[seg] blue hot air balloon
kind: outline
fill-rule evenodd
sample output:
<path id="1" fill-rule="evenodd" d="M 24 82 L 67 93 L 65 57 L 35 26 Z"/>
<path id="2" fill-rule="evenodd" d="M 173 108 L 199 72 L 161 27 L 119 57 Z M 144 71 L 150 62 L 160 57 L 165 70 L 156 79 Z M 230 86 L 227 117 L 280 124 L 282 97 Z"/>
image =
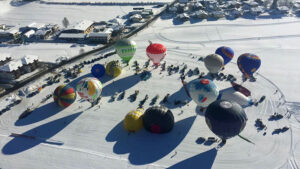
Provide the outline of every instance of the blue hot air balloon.
<path id="1" fill-rule="evenodd" d="M 208 126 L 212 132 L 218 136 L 223 140 L 224 140 L 228 139 L 237 135 L 245 128 L 247 120 L 247 116 L 244 111 L 242 107 L 237 103 L 233 101 L 223 100 L 217 100 L 209 105 L 206 110 L 205 115 L 205 119 Z"/>
<path id="2" fill-rule="evenodd" d="M 257 55 L 249 53 L 245 53 L 245 54 L 240 55 L 237 61 L 238 67 L 243 74 L 244 74 L 246 78 L 250 78 L 248 77 L 253 76 L 253 73 L 257 71 L 259 68 L 261 64 L 261 60 L 260 59 Z"/>
<path id="3" fill-rule="evenodd" d="M 215 52 L 215 54 L 219 54 L 218 55 L 222 56 L 222 57 L 224 60 L 224 65 L 225 65 L 231 61 L 234 56 L 234 52 L 233 49 L 229 48 L 231 47 L 222 46 L 218 48 Z"/>
<path id="4" fill-rule="evenodd" d="M 102 77 L 105 73 L 105 67 L 103 65 L 99 64 L 95 64 L 95 66 L 94 64 L 91 70 L 92 75 L 97 78 L 98 78 Z"/>

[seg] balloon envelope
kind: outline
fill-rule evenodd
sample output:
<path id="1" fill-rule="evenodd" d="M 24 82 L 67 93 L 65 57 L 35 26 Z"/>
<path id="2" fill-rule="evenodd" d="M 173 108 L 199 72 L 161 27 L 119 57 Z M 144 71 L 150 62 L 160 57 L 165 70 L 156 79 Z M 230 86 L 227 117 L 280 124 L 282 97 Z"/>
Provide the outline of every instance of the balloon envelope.
<path id="1" fill-rule="evenodd" d="M 221 56 L 224 60 L 224 65 L 225 65 L 231 61 L 234 56 L 234 52 L 230 47 L 222 46 L 218 48 L 215 52 L 215 54 L 217 54 Z"/>
<path id="2" fill-rule="evenodd" d="M 113 61 L 109 62 L 106 66 L 106 73 L 110 76 L 115 77 L 119 76 L 122 72 L 122 68 L 119 61 Z"/>
<path id="3" fill-rule="evenodd" d="M 247 79 L 250 75 L 251 77 L 255 71 L 256 72 L 259 68 L 261 64 L 261 60 L 260 59 L 257 55 L 249 53 L 245 53 L 245 54 L 240 55 L 237 61 L 238 69 L 239 67 L 240 71 L 246 76 Z"/>
<path id="4" fill-rule="evenodd" d="M 207 124 L 211 131 L 222 139 L 227 139 L 235 136 L 239 134 L 245 127 L 247 121 L 247 117 L 242 107 L 238 104 L 236 102 L 224 100 L 217 100 L 209 105 L 206 110 L 205 115 L 205 119 Z"/>
<path id="5" fill-rule="evenodd" d="M 81 97 L 87 100 L 92 103 L 93 102 L 94 102 L 100 97 L 102 90 L 102 84 L 98 79 L 94 78 L 92 78 L 88 77 L 83 79 L 78 82 L 76 87 L 77 91 L 80 96 Z"/>
<path id="6" fill-rule="evenodd" d="M 218 91 L 217 87 L 214 82 L 208 79 L 203 78 L 201 79 L 197 79 L 193 80 L 187 84 L 187 86 L 189 93 L 191 97 L 196 103 L 198 106 L 203 107 L 203 108 L 208 106 L 211 103 L 216 100 L 219 94 L 219 89 Z"/>
<path id="7" fill-rule="evenodd" d="M 71 105 L 76 99 L 76 94 L 75 89 L 68 85 L 59 85 L 55 90 L 53 94 L 54 102 L 60 106 L 61 107 L 67 107 Z"/>
<path id="8" fill-rule="evenodd" d="M 174 118 L 173 114 L 170 110 L 165 107 L 159 106 L 154 106 L 147 109 L 143 116 L 143 121 L 145 129 L 153 133 L 166 133 L 172 130 L 172 129 L 174 125 Z"/>
<path id="9" fill-rule="evenodd" d="M 143 121 L 142 117 L 144 110 L 142 109 L 138 109 L 134 111 L 130 111 L 125 117 L 123 125 L 125 129 L 129 132 L 136 132 L 140 130 L 142 127 L 143 129 Z"/>
<path id="10" fill-rule="evenodd" d="M 204 63 L 209 72 L 214 74 L 219 72 L 222 68 L 224 64 L 224 60 L 220 55 L 216 54 L 211 54 L 207 56 L 204 59 Z"/>
<path id="11" fill-rule="evenodd" d="M 134 41 L 127 39 L 120 39 L 122 40 L 118 40 L 114 46 L 117 53 L 121 58 L 123 61 L 128 63 L 132 58 L 134 55 L 136 51 L 136 43 Z"/>
<path id="12" fill-rule="evenodd" d="M 99 64 L 95 64 L 92 68 L 91 71 L 92 75 L 97 78 L 98 78 L 102 77 L 105 73 L 105 67 L 103 65 Z"/>
<path id="13" fill-rule="evenodd" d="M 153 43 L 152 45 L 152 43 L 147 47 L 146 52 L 146 53 L 149 59 L 153 62 L 155 66 L 158 66 L 161 60 L 163 60 L 166 55 L 166 52 L 167 50 L 165 46 L 159 43 Z"/>

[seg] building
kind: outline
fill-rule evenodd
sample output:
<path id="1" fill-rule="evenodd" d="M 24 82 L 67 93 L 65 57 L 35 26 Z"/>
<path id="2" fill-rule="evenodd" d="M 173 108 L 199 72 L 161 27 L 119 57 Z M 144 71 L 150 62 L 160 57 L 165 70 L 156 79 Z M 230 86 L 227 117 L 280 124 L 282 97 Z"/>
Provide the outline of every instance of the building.
<path id="1" fill-rule="evenodd" d="M 38 30 L 37 33 L 36 31 L 34 35 L 35 39 L 44 40 L 42 39 L 47 39 L 52 33 L 52 31 L 48 29 L 49 30 L 43 29 L 42 30 Z"/>
<path id="2" fill-rule="evenodd" d="M 37 31 L 37 30 L 42 28 L 45 27 L 45 24 L 41 23 L 36 23 L 34 22 L 26 26 L 22 27 L 19 28 L 20 32 L 22 33 L 29 32 L 27 31 L 32 30 Z"/>
<path id="3" fill-rule="evenodd" d="M 32 30 L 32 29 L 28 31 L 23 34 L 23 39 L 27 41 L 31 39 L 34 35 L 35 34 L 35 30 Z"/>
<path id="4" fill-rule="evenodd" d="M 11 55 L 7 53 L 1 53 L 0 56 L 0 66 L 5 64 L 9 62 L 10 60 L 11 62 Z"/>
<path id="5" fill-rule="evenodd" d="M 85 20 L 81 21 L 70 26 L 69 27 L 69 28 L 64 30 L 64 31 L 61 32 L 64 33 L 84 33 L 86 34 L 92 31 L 94 22 L 88 20 Z"/>
<path id="6" fill-rule="evenodd" d="M 21 70 L 21 74 L 29 73 L 35 70 L 38 66 L 38 56 L 32 55 L 25 55 L 24 57 L 20 59 L 20 60 L 22 64 L 22 66 L 20 70 Z"/>
<path id="7" fill-rule="evenodd" d="M 3 41 L 5 41 L 13 39 L 20 35 L 20 33 L 19 28 L 16 27 L 8 30 L 3 31 L 5 30 L 0 30 L 0 42 Z"/>
<path id="8" fill-rule="evenodd" d="M 21 61 L 11 61 L 2 66 L 0 66 L 0 79 L 3 81 L 9 81 L 17 79 L 21 76 L 21 70 L 20 70 L 22 66 L 22 65 Z"/>
<path id="9" fill-rule="evenodd" d="M 98 33 L 92 32 L 94 33 L 90 33 L 87 37 L 88 40 L 93 43 L 98 43 L 105 44 L 109 43 L 109 42 L 111 38 L 111 34 L 113 33 L 109 32 L 96 32 Z"/>
<path id="10" fill-rule="evenodd" d="M 178 0 L 179 3 L 188 3 L 188 0 Z"/>
<path id="11" fill-rule="evenodd" d="M 61 40 L 64 40 L 70 42 L 76 42 L 85 40 L 86 36 L 86 34 L 80 33 L 61 33 L 58 38 Z"/>
<path id="12" fill-rule="evenodd" d="M 142 17 L 147 19 L 151 18 L 152 15 L 151 12 L 147 11 L 143 11 L 141 14 Z"/>
<path id="13" fill-rule="evenodd" d="M 133 22 L 141 22 L 143 18 L 142 17 L 140 14 L 134 14 L 136 15 L 132 15 L 130 18 L 130 21 Z"/>
<path id="14" fill-rule="evenodd" d="M 183 13 L 178 15 L 177 14 L 177 19 L 181 20 L 182 21 L 188 21 L 190 18 L 188 14 L 187 13 Z"/>

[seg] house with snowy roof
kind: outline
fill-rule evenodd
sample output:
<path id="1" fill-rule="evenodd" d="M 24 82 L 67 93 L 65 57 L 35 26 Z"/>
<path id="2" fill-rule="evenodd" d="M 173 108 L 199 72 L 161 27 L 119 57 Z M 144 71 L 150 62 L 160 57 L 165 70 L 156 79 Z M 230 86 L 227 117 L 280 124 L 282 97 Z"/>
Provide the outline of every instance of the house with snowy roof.
<path id="1" fill-rule="evenodd" d="M 74 24 L 69 26 L 68 28 L 61 32 L 64 33 L 86 33 L 84 34 L 91 32 L 91 31 L 93 28 L 93 26 L 94 22 L 92 21 L 86 20 L 82 20 L 82 21 L 75 23 Z"/>
<path id="2" fill-rule="evenodd" d="M 0 79 L 3 80 L 11 80 L 18 79 L 21 75 L 21 71 L 22 63 L 19 59 L 18 61 L 11 61 L 1 66 L 0 67 Z"/>
<path id="3" fill-rule="evenodd" d="M 38 67 L 38 56 L 32 55 L 25 55 L 24 57 L 18 60 L 15 60 L 8 62 L 0 67 L 0 79 L 4 81 L 11 81 L 19 78 L 21 75 L 32 72 L 33 71 Z"/>
<path id="4" fill-rule="evenodd" d="M 10 61 L 11 61 L 11 55 L 7 53 L 0 53 L 0 66 L 5 64 Z"/>

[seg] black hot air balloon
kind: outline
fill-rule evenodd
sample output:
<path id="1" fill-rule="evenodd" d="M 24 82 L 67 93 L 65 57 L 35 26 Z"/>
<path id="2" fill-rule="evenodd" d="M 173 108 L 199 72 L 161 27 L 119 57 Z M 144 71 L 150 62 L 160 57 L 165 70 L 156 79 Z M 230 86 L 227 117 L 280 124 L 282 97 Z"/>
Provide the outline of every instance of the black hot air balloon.
<path id="1" fill-rule="evenodd" d="M 143 121 L 145 129 L 153 133 L 167 133 L 167 132 L 171 131 L 174 125 L 174 117 L 172 113 L 168 108 L 161 106 L 154 106 L 149 108 L 145 111 L 145 112 L 143 116 Z"/>
<path id="2" fill-rule="evenodd" d="M 212 132 L 218 136 L 223 140 L 225 140 L 235 136 L 239 134 L 245 127 L 247 121 L 247 117 L 242 107 L 237 103 L 233 101 L 221 100 L 217 100 L 209 105 L 206 110 L 205 115 L 205 119 L 208 126 Z"/>

